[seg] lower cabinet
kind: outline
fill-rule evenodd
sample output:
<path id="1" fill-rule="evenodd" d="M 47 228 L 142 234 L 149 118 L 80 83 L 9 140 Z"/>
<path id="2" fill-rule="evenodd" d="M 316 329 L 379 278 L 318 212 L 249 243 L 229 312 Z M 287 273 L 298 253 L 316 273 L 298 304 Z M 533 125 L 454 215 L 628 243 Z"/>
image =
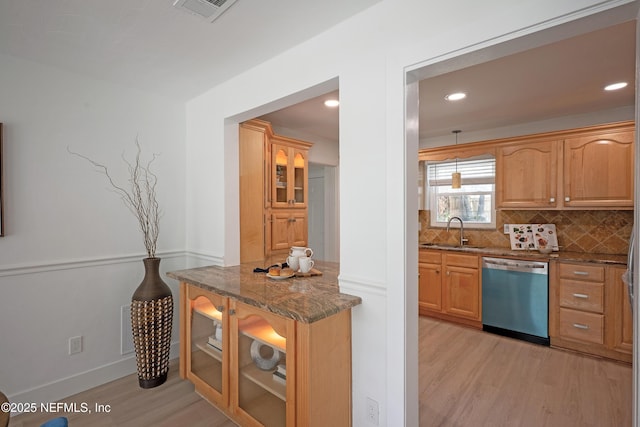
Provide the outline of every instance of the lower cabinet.
<path id="1" fill-rule="evenodd" d="M 552 274 L 550 278 L 550 333 L 552 346 L 569 349 L 631 363 L 632 349 L 632 316 L 626 289 L 622 277 L 626 267 L 600 265 L 596 264 L 559 262 L 552 266 Z"/>
<path id="2" fill-rule="evenodd" d="M 307 210 L 292 210 L 290 211 L 273 211 L 271 218 L 271 224 L 269 236 L 267 240 L 270 241 L 270 247 L 272 252 L 287 251 L 293 246 L 301 246 L 306 247 L 308 239 Z"/>
<path id="3" fill-rule="evenodd" d="M 194 384 L 197 392 L 242 426 L 303 426 L 351 425 L 351 318 L 349 309 L 311 324 L 299 322 L 217 294 L 183 282 L 181 286 L 180 361 L 180 375 Z"/>
<path id="4" fill-rule="evenodd" d="M 481 328 L 481 293 L 478 256 L 466 254 L 420 249 L 419 254 L 419 313 L 423 315 L 440 318 Z"/>

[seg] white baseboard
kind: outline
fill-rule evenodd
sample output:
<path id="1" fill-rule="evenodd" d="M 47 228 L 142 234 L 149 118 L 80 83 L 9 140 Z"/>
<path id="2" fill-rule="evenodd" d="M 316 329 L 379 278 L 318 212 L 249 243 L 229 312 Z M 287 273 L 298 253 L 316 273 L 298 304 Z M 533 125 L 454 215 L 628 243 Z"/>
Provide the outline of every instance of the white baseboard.
<path id="1" fill-rule="evenodd" d="M 49 403 L 58 401 L 95 387 L 137 372 L 135 356 L 131 356 L 109 364 L 64 378 L 18 393 L 14 395 L 8 396 L 9 402 L 35 403 L 39 407 L 41 403 Z M 175 342 L 171 344 L 170 359 L 178 358 L 179 353 L 179 342 Z M 12 416 L 19 415 L 16 413 L 12 413 Z"/>

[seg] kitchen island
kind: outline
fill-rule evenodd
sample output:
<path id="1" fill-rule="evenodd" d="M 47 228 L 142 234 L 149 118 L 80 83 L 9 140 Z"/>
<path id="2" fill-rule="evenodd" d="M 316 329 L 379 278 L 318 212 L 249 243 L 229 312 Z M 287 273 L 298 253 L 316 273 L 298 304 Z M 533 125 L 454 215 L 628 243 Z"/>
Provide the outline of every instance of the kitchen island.
<path id="1" fill-rule="evenodd" d="M 351 308 L 362 303 L 359 297 L 340 293 L 337 281 L 338 263 L 317 262 L 315 268 L 322 275 L 284 279 L 270 278 L 264 273 L 254 273 L 255 263 L 229 267 L 205 267 L 169 272 L 168 276 L 180 281 L 180 376 L 193 382 L 197 392 L 239 424 L 251 426 L 272 425 L 292 426 L 351 425 Z"/>

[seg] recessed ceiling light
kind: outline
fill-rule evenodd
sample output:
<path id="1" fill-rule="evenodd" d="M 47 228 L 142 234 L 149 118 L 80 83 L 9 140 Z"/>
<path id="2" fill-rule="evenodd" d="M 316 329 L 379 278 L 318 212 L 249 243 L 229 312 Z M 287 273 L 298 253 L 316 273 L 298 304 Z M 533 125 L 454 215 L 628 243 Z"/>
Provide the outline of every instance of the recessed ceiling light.
<path id="1" fill-rule="evenodd" d="M 445 99 L 449 101 L 455 101 L 460 100 L 466 98 L 466 93 L 460 92 L 456 92 L 458 93 L 452 93 L 445 96 Z"/>
<path id="2" fill-rule="evenodd" d="M 329 99 L 324 101 L 324 105 L 328 107 L 335 107 L 339 106 L 339 101 L 335 99 Z"/>
<path id="3" fill-rule="evenodd" d="M 606 86 L 604 89 L 608 91 L 612 91 L 621 89 L 627 86 L 629 84 L 626 82 L 620 82 L 612 84 Z"/>

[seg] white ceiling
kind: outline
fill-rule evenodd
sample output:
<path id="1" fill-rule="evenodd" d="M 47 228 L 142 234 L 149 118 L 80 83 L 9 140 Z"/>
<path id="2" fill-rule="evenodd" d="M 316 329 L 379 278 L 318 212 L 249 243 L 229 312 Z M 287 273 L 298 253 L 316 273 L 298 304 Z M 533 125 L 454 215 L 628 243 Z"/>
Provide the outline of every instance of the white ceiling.
<path id="1" fill-rule="evenodd" d="M 449 134 L 454 130 L 473 131 L 489 129 L 565 116 L 589 113 L 634 105 L 635 77 L 635 20 L 624 23 L 452 72 L 425 79 L 420 82 L 420 138 Z M 627 88 L 613 92 L 604 92 L 604 86 L 619 81 L 629 82 Z M 461 101 L 453 102 L 445 100 L 445 95 L 459 91 L 467 92 L 467 98 Z"/>
<path id="2" fill-rule="evenodd" d="M 0 0 L 0 52 L 97 78 L 185 100 L 197 95 L 235 75 L 304 41 L 381 0 L 325 0 L 321 1 L 278 0 L 277 5 L 261 0 L 239 0 L 213 23 L 174 8 L 171 0 Z M 420 85 L 420 138 L 449 134 L 455 128 L 466 132 L 625 106 L 634 105 L 635 21 L 631 22 L 423 80 Z M 264 116 L 276 126 L 338 142 L 338 110 L 324 108 L 322 96 Z M 629 80 L 629 87 L 621 92 L 605 94 L 601 89 L 604 84 L 621 79 Z M 444 102 L 444 95 L 453 89 L 468 92 L 468 99 L 455 104 Z"/>
<path id="3" fill-rule="evenodd" d="M 261 0 L 239 0 L 212 23 L 174 7 L 173 0 L 0 0 L 0 53 L 19 57 L 101 79 L 185 100 L 193 97 L 247 69 L 252 67 L 318 34 L 381 0 L 279 0 L 272 2 Z"/>
<path id="4" fill-rule="evenodd" d="M 452 134 L 451 130 L 458 129 L 467 132 L 484 130 L 566 116 L 583 114 L 635 105 L 635 20 L 579 36 L 428 78 L 420 81 L 420 139 Z M 322 103 L 324 96 L 261 117 L 275 125 L 295 130 L 297 134 L 307 131 L 311 134 L 335 141 L 339 139 L 337 111 L 325 108 Z M 626 89 L 614 92 L 603 92 L 604 85 L 623 80 L 629 83 Z M 464 91 L 468 96 L 465 100 L 454 103 L 445 100 L 445 94 Z"/>

